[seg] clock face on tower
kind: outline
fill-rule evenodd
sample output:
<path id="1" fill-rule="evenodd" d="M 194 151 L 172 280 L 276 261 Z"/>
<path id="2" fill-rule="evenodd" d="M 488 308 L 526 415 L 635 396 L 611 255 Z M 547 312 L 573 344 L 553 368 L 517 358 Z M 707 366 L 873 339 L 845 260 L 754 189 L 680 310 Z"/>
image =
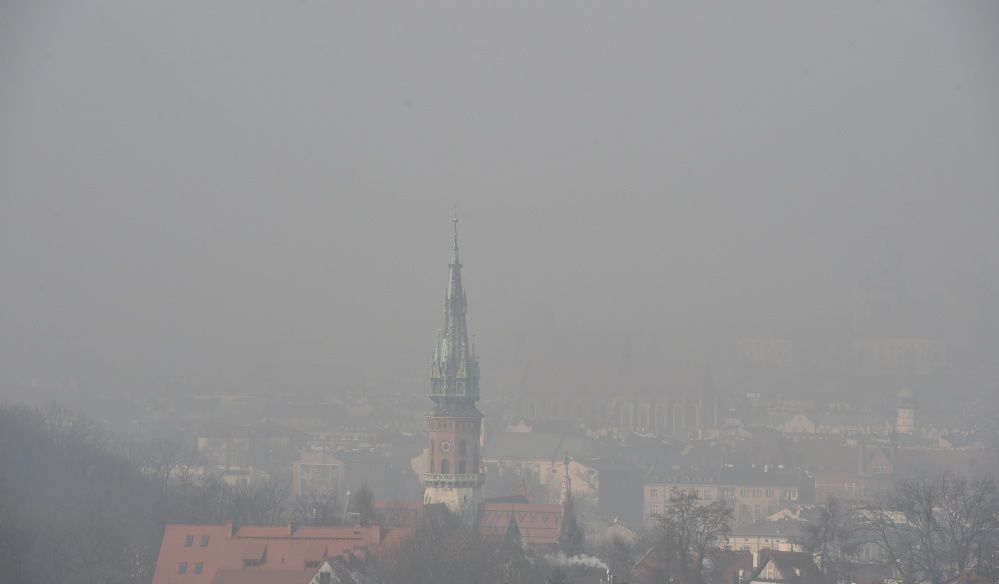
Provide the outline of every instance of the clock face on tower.
<path id="1" fill-rule="evenodd" d="M 447 453 L 451 449 L 451 445 L 449 441 L 442 441 L 440 445 L 440 448 L 442 452 Z"/>

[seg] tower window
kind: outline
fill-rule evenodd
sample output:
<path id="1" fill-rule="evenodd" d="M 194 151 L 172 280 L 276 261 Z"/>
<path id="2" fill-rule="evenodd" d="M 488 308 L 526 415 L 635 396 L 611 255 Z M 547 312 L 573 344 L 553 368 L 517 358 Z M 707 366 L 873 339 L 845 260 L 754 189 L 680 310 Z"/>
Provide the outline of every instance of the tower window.
<path id="1" fill-rule="evenodd" d="M 459 467 L 458 474 L 466 474 L 466 461 L 462 458 L 459 462 Z"/>
<path id="2" fill-rule="evenodd" d="M 447 459 L 443 459 L 445 460 L 442 460 L 440 466 L 440 470 L 441 474 L 448 474 L 449 472 L 449 463 Z"/>
<path id="3" fill-rule="evenodd" d="M 460 440 L 459 443 L 459 455 L 464 457 L 465 455 L 466 457 L 466 445 L 465 440 Z"/>

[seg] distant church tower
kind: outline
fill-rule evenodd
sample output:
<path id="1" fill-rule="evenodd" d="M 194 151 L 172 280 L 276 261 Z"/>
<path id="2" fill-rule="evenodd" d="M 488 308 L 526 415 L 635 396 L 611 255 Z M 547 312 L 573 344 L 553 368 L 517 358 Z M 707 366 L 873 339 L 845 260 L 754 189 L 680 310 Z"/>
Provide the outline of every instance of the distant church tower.
<path id="1" fill-rule="evenodd" d="M 431 396 L 434 406 L 427 416 L 429 470 L 423 476 L 424 504 L 444 503 L 453 513 L 473 523 L 482 497 L 484 476 L 480 471 L 479 441 L 483 416 L 474 404 L 479 398 L 479 372 L 478 357 L 470 341 L 466 323 L 467 302 L 462 286 L 457 237 L 457 217 L 455 217 L 453 247 L 450 265 L 450 276 L 444 306 L 444 333 L 438 337 L 431 365 Z"/>
<path id="2" fill-rule="evenodd" d="M 895 432 L 898 434 L 913 435 L 915 428 L 915 402 L 914 395 L 911 389 L 906 387 L 899 390 L 897 401 L 897 412 L 895 426 Z"/>

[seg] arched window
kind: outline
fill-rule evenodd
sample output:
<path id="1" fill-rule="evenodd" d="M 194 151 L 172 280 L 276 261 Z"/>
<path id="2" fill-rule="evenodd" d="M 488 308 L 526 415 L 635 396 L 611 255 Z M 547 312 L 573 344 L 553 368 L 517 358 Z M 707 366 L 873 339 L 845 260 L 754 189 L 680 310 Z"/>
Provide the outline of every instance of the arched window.
<path id="1" fill-rule="evenodd" d="M 460 440 L 459 443 L 459 456 L 463 457 L 466 456 L 466 444 L 465 440 Z"/>
<path id="2" fill-rule="evenodd" d="M 449 472 L 449 463 L 447 459 L 445 459 L 441 461 L 440 466 L 440 473 L 443 474 L 448 474 Z"/>
<path id="3" fill-rule="evenodd" d="M 466 474 L 466 463 L 465 459 L 461 459 L 459 462 L 459 467 L 458 474 Z"/>

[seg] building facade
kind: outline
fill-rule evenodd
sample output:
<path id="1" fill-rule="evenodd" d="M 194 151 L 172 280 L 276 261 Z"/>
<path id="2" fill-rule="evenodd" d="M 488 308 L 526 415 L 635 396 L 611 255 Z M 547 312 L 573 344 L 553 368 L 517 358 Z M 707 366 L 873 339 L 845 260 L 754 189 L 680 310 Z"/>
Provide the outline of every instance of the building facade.
<path id="1" fill-rule="evenodd" d="M 344 462 L 325 453 L 313 452 L 305 452 L 298 461 L 294 462 L 292 467 L 293 475 L 292 489 L 295 496 L 303 496 L 311 494 L 329 496 L 339 496 L 343 483 L 343 476 Z"/>
<path id="2" fill-rule="evenodd" d="M 694 492 L 704 505 L 720 499 L 726 500 L 735 512 L 736 519 L 741 521 L 764 518 L 790 505 L 811 502 L 814 496 L 815 481 L 803 472 L 781 469 L 746 469 L 724 468 L 711 475 L 695 476 L 675 475 L 644 484 L 643 515 L 646 524 L 655 524 L 658 516 L 664 513 L 672 491 Z"/>

